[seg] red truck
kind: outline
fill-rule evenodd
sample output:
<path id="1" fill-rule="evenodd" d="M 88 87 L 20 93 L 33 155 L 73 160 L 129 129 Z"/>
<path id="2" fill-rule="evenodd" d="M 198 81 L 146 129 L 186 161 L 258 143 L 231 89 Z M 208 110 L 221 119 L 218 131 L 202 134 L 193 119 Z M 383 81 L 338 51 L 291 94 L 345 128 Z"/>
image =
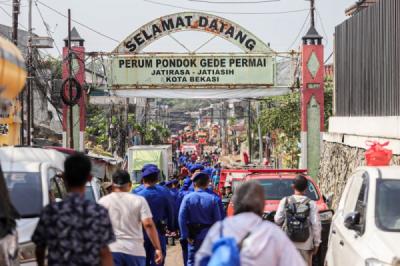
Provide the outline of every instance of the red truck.
<path id="1" fill-rule="evenodd" d="M 288 169 L 249 169 L 241 171 L 247 171 L 248 173 L 242 180 L 242 182 L 253 180 L 257 181 L 263 186 L 265 193 L 264 214 L 263 219 L 273 222 L 274 216 L 278 208 L 280 200 L 293 194 L 293 190 L 291 186 L 296 175 L 301 174 L 305 175 L 309 182 L 309 186 L 306 195 L 312 200 L 316 202 L 320 214 L 320 218 L 322 225 L 322 243 L 319 252 L 314 258 L 313 265 L 323 265 L 324 259 L 326 254 L 328 241 L 329 232 L 333 214 L 333 211 L 329 209 L 329 204 L 327 199 L 322 195 L 320 190 L 312 178 L 308 176 L 306 170 Z M 227 211 L 228 217 L 234 214 L 233 205 L 231 201 Z"/>

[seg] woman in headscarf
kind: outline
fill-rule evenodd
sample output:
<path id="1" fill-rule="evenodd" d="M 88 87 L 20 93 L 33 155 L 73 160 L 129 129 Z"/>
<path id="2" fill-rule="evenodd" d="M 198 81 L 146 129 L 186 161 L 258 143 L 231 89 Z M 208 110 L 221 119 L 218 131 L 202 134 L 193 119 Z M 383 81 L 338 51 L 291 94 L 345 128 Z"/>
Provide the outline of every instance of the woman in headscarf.
<path id="1" fill-rule="evenodd" d="M 16 230 L 16 220 L 19 219 L 19 215 L 17 211 L 12 204 L 9 195 L 3 172 L 0 165 L 0 265 L 5 266 L 10 266 L 19 265 L 18 260 L 18 240 Z"/>

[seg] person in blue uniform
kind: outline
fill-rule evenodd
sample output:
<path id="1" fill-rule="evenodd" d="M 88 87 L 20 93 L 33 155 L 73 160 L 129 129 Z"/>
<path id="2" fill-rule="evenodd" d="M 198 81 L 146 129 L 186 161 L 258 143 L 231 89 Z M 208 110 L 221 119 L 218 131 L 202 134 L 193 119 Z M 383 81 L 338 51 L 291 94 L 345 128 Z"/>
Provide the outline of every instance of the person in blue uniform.
<path id="1" fill-rule="evenodd" d="M 179 208 L 177 205 L 179 189 L 179 180 L 175 178 L 167 182 L 165 186 L 167 187 L 173 200 L 174 206 L 174 216 L 175 224 L 174 229 L 175 227 L 176 231 L 172 231 L 168 232 L 167 236 L 171 242 L 170 242 L 172 246 L 175 246 L 175 239 L 177 235 L 178 223 L 178 218 Z"/>
<path id="2" fill-rule="evenodd" d="M 190 176 L 187 180 L 187 178 L 184 179 L 183 184 L 179 190 L 177 197 L 176 205 L 175 206 L 178 211 L 178 215 L 179 214 L 179 210 L 184 197 L 190 193 L 193 192 L 189 190 L 190 187 L 192 182 L 190 178 Z M 186 239 L 184 239 L 180 238 L 180 242 L 184 264 L 186 266 L 188 255 L 188 244 Z"/>
<path id="3" fill-rule="evenodd" d="M 171 231 L 175 231 L 174 210 L 174 203 L 169 191 L 164 187 L 157 184 L 159 177 L 160 171 L 156 165 L 151 164 L 143 166 L 142 175 L 143 184 L 135 189 L 133 193 L 144 197 L 149 205 L 152 213 L 154 222 L 156 225 L 164 258 L 166 257 L 166 239 L 165 235 L 167 228 Z M 144 245 L 146 252 L 146 266 L 160 265 L 164 265 L 164 263 L 160 264 L 155 264 L 155 251 L 149 238 L 145 234 L 144 241 Z"/>
<path id="4" fill-rule="evenodd" d="M 180 207 L 179 216 L 178 220 L 182 239 L 187 239 L 188 243 L 188 254 L 187 265 L 192 266 L 195 264 L 194 257 L 195 259 L 195 254 L 200 247 L 210 227 L 216 222 L 222 220 L 223 216 L 219 207 L 217 198 L 213 195 L 206 191 L 209 183 L 209 177 L 206 173 L 200 172 L 196 172 L 192 178 L 195 187 L 195 191 L 185 196 Z"/>
<path id="5" fill-rule="evenodd" d="M 189 169 L 191 175 L 185 178 L 190 180 L 192 181 L 192 178 L 197 171 L 202 171 L 204 170 L 204 166 L 201 164 L 196 164 L 192 165 Z M 191 182 L 191 184 L 189 188 L 189 191 L 195 191 L 193 182 Z"/>

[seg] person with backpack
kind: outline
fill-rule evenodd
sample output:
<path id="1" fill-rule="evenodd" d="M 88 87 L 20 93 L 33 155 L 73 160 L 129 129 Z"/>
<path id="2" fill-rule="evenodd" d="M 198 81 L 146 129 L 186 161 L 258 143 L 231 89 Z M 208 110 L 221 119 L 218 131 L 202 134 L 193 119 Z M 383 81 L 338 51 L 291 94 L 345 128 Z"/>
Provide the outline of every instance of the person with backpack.
<path id="1" fill-rule="evenodd" d="M 305 266 L 304 261 L 299 253 L 293 244 L 279 227 L 272 223 L 267 221 L 263 221 L 262 216 L 264 212 L 264 189 L 257 181 L 250 181 L 242 184 L 237 190 L 232 198 L 234 205 L 234 216 L 227 218 L 221 222 L 216 223 L 209 231 L 201 247 L 196 255 L 195 266 L 257 266 L 261 265 L 276 266 Z"/>
<path id="2" fill-rule="evenodd" d="M 294 193 L 292 196 L 283 198 L 280 202 L 279 206 L 274 218 L 276 224 L 281 225 L 283 229 L 299 251 L 308 265 L 312 266 L 312 256 L 318 252 L 318 249 L 321 242 L 321 224 L 316 203 L 308 198 L 305 194 L 308 188 L 308 179 L 303 175 L 297 175 L 293 182 L 292 186 Z"/>

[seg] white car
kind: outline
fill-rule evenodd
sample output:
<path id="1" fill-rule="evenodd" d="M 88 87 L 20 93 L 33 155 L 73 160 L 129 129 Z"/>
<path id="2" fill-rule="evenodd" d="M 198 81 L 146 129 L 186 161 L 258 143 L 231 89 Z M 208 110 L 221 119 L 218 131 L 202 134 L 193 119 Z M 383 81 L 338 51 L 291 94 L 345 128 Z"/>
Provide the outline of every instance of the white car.
<path id="1" fill-rule="evenodd" d="M 20 252 L 19 256 L 21 264 L 25 266 L 30 265 L 36 265 L 35 252 L 35 247 L 31 240 L 32 235 L 37 225 L 42 208 L 52 201 L 60 201 L 66 196 L 66 191 L 63 180 L 60 176 L 63 170 L 63 163 L 66 157 L 57 151 L 38 148 L 26 147 L 2 147 L 0 150 L 0 161 L 9 193 L 13 204 L 21 215 L 21 219 L 17 221 L 17 228 Z"/>
<path id="2" fill-rule="evenodd" d="M 31 240 L 32 235 L 36 227 L 39 220 L 39 216 L 43 207 L 52 201 L 60 201 L 65 196 L 66 192 L 63 181 L 58 174 L 61 170 L 56 168 L 56 166 L 49 163 L 34 162 L 30 163 L 24 162 L 2 162 L 2 168 L 11 199 L 13 204 L 21 215 L 21 219 L 17 221 L 17 229 L 19 241 L 20 255 L 20 260 L 21 264 L 30 263 L 26 265 L 36 265 L 35 260 L 35 247 Z"/>
<path id="3" fill-rule="evenodd" d="M 330 266 L 400 266 L 400 167 L 396 166 L 386 166 L 384 167 L 360 167 L 349 178 L 343 193 L 337 210 L 333 218 L 325 265 Z"/>

